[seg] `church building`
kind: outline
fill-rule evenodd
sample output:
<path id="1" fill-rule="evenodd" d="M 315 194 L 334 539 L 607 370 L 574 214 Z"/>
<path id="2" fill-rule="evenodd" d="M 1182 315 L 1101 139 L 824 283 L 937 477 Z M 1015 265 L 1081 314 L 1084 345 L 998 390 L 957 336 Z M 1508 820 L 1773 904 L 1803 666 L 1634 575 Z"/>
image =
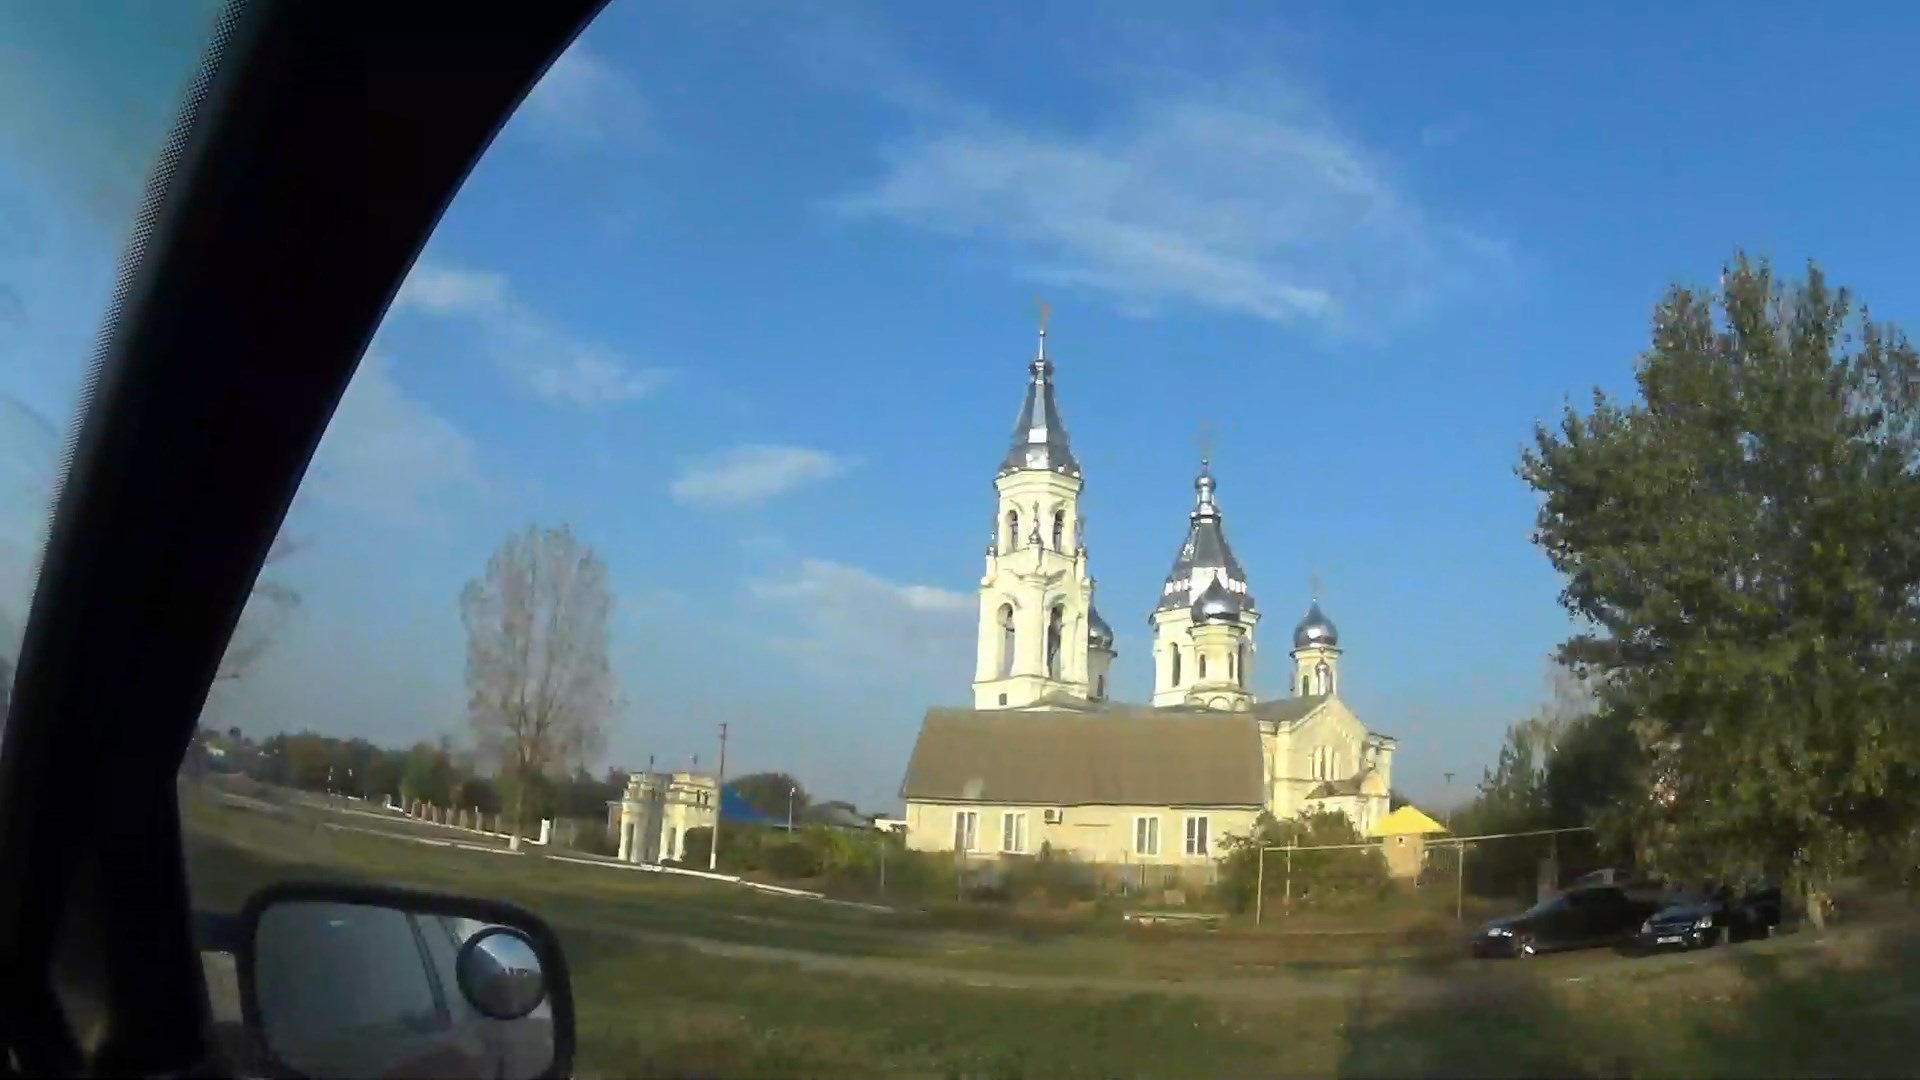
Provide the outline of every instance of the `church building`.
<path id="1" fill-rule="evenodd" d="M 1097 608 L 1079 500 L 1085 481 L 1058 410 L 1044 324 L 1011 446 L 997 469 L 994 525 L 979 590 L 978 634 L 972 709 L 934 708 L 926 713 L 903 783 L 907 842 L 911 848 L 995 855 L 1036 853 L 1043 847 L 1092 862 L 1168 865 L 1205 863 L 1224 855 L 1223 838 L 1249 834 L 1262 811 L 1283 819 L 1311 810 L 1341 810 L 1363 833 L 1387 815 L 1395 740 L 1368 730 L 1340 698 L 1340 638 L 1315 598 L 1292 631 L 1287 697 L 1261 702 L 1250 687 L 1260 659 L 1255 633 L 1262 618 L 1245 571 L 1229 546 L 1210 462 L 1201 461 L 1185 538 L 1151 614 L 1153 687 L 1150 703 L 1133 705 L 1110 701 L 1109 678 L 1118 659 L 1114 634 Z"/>

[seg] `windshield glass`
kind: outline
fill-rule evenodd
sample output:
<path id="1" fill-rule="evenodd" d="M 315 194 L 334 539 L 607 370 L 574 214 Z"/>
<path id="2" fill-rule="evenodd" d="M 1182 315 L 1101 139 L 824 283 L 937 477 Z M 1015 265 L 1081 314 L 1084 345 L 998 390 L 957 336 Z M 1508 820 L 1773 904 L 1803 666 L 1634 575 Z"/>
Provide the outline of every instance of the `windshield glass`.
<path id="1" fill-rule="evenodd" d="M 473 965 L 498 999 L 542 1002 L 505 1021 L 460 996 L 459 928 L 439 921 L 344 930 L 408 977 L 349 1001 L 362 970 L 342 951 L 273 974 L 301 1046 L 322 1054 L 342 1029 L 415 1033 L 421 1002 L 494 1072 L 539 1074 L 571 1006 L 581 1075 L 1361 1075 L 1634 1072 L 1900 1073 L 1914 1010 L 1728 1007 L 1708 1029 L 1668 1022 L 1700 1001 L 1903 1000 L 1860 972 L 1676 961 L 1659 986 L 1601 989 L 1613 930 L 1641 926 L 1655 868 L 1691 879 L 1768 866 L 1792 892 L 1744 905 L 1714 933 L 1826 917 L 1837 889 L 1899 890 L 1920 827 L 1920 513 L 1920 359 L 1890 321 L 1908 317 L 1920 155 L 1904 149 L 1920 86 L 1905 75 L 1920 14 L 1838 21 L 1811 7 L 1758 19 L 1584 5 L 1363 9 L 1356 5 L 962 5 L 612 2 L 535 81 L 460 185 L 359 357 L 263 564 L 177 766 L 181 846 L 196 909 L 231 913 L 270 881 L 355 880 L 510 901 L 546 919 L 568 952 L 572 997 L 546 996 L 531 963 Z M 221 17 L 212 0 L 0 3 L 0 684 L 10 696 L 53 502 L 136 212 Z M 1597 946 L 1517 973 L 1514 1017 L 1491 1024 L 1461 942 L 1495 956 Z M 1634 884 L 1511 935 L 1470 932 L 1537 896 L 1526 918 L 1570 910 L 1554 892 L 1581 880 Z M 209 1008 L 229 1035 L 242 1023 L 236 958 L 205 949 Z M 389 82 L 355 73 L 336 100 L 369 108 Z M 355 1060 L 448 1062 L 403 1039 Z M 286 309 L 318 325 L 341 314 L 289 295 Z M 453 39 L 481 7 L 447 6 Z"/>

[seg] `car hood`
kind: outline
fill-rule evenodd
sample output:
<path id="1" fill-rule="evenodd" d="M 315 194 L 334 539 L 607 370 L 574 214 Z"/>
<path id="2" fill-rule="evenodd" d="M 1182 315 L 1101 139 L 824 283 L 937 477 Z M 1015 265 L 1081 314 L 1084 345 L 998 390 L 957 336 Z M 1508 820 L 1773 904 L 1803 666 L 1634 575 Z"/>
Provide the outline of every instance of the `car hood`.
<path id="1" fill-rule="evenodd" d="M 1667 905 L 1655 912 L 1651 918 L 1656 921 L 1665 921 L 1685 919 L 1695 919 L 1715 913 L 1716 907 L 1713 903 L 1702 901 Z"/>

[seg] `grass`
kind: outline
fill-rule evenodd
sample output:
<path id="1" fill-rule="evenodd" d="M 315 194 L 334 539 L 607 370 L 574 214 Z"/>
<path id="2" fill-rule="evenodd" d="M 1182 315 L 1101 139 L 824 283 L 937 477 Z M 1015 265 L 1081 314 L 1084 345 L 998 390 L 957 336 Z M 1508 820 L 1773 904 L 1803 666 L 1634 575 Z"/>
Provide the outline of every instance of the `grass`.
<path id="1" fill-rule="evenodd" d="M 1412 908 L 1393 916 L 1395 934 L 1311 936 L 1237 926 L 1215 931 L 1121 927 L 1116 919 L 871 914 L 694 881 L 512 856 L 442 849 L 323 827 L 353 819 L 301 810 L 272 815 L 186 800 L 190 874 L 201 905 L 232 908 L 257 886 L 284 877 L 352 877 L 503 897 L 537 910 L 560 931 L 573 967 L 582 1075 L 643 1076 L 1093 1077 L 1238 1075 L 1785 1076 L 1889 1075 L 1910 1072 L 1910 1033 L 1920 1014 L 1920 946 L 1896 936 L 1760 943 L 1673 962 L 1578 956 L 1502 965 L 1411 964 L 1400 943 L 1427 918 Z M 711 944 L 794 950 L 792 959 L 712 952 Z"/>

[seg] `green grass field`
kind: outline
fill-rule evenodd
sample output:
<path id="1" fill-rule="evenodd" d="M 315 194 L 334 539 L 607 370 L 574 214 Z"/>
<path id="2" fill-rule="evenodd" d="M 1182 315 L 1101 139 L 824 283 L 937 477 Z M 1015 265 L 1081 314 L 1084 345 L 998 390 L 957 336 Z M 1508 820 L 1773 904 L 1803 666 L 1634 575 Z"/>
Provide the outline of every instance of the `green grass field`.
<path id="1" fill-rule="evenodd" d="M 1632 962 L 1603 953 L 1488 966 L 1449 961 L 1419 939 L 1420 917 L 1399 912 L 1392 933 L 1309 935 L 1238 925 L 1218 931 L 1145 930 L 1105 920 L 944 911 L 879 915 L 694 880 L 429 846 L 325 826 L 370 823 L 304 808 L 273 814 L 184 800 L 192 881 L 199 906 L 231 909 L 262 883 L 288 877 L 344 877 L 507 898 L 539 912 L 561 933 L 574 972 L 582 1075 L 1011 1077 L 1283 1075 L 1825 1076 L 1910 1074 L 1909 1032 L 1920 1015 L 1920 947 L 1897 935 L 1836 935 L 1824 941 L 1775 941 L 1691 957 Z"/>

